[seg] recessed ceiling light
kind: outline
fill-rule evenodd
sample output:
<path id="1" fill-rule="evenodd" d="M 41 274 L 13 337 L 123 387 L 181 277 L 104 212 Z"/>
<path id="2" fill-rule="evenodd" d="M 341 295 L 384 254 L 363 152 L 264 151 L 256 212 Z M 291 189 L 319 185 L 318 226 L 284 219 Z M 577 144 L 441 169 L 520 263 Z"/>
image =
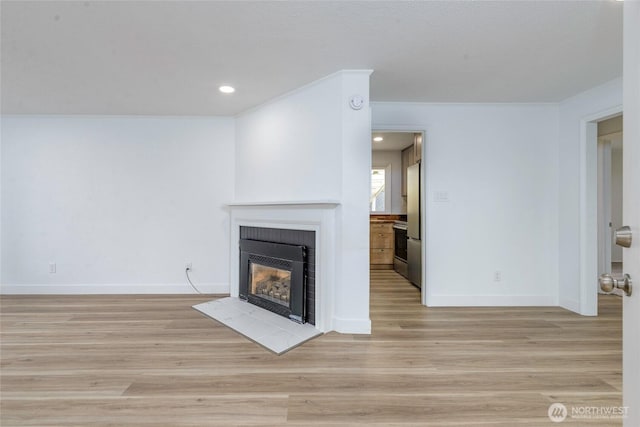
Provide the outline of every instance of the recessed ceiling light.
<path id="1" fill-rule="evenodd" d="M 219 91 L 223 93 L 227 93 L 227 94 L 235 92 L 235 88 L 234 88 L 230 86 L 224 85 L 219 87 Z"/>
<path id="2" fill-rule="evenodd" d="M 376 136 L 378 137 L 374 137 L 373 140 L 373 141 L 378 142 L 379 142 L 383 141 L 383 137 L 381 136 Z"/>

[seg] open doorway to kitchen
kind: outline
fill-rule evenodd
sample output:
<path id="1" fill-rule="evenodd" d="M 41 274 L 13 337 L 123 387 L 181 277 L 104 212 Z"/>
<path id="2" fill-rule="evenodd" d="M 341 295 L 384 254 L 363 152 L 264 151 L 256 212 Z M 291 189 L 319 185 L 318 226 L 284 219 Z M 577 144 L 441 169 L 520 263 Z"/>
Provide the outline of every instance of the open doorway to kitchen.
<path id="1" fill-rule="evenodd" d="M 372 132 L 372 153 L 370 207 L 370 253 L 372 309 L 375 309 L 378 293 L 385 299 L 396 298 L 425 304 L 425 291 L 424 274 L 426 266 L 424 253 L 426 229 L 424 214 L 424 192 L 425 174 L 423 170 L 424 132 L 413 130 L 377 130 Z"/>

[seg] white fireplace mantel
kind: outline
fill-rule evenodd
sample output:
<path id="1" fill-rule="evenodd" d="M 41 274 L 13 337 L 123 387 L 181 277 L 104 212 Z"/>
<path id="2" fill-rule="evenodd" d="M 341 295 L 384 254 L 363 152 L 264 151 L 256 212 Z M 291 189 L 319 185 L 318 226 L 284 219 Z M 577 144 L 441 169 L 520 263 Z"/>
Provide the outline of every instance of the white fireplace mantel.
<path id="1" fill-rule="evenodd" d="M 314 201 L 299 201 L 239 202 L 229 203 L 231 232 L 230 237 L 230 296 L 239 297 L 239 250 L 240 226 L 277 228 L 298 230 L 315 231 L 316 247 L 316 278 L 316 308 L 316 328 L 323 332 L 328 332 L 334 329 L 334 301 L 336 277 L 336 257 L 339 252 L 336 246 L 336 211 L 341 203 L 331 200 L 318 200 Z"/>

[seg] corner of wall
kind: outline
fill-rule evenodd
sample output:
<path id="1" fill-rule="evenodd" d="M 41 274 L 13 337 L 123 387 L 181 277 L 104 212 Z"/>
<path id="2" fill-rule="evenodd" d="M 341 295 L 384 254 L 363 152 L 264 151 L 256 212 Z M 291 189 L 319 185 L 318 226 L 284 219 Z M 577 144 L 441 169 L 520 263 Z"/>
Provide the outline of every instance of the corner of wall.
<path id="1" fill-rule="evenodd" d="M 371 323 L 370 319 L 363 319 L 359 318 L 353 319 L 346 319 L 337 317 L 333 317 L 333 329 L 337 332 L 341 333 L 356 334 L 371 334 Z"/>

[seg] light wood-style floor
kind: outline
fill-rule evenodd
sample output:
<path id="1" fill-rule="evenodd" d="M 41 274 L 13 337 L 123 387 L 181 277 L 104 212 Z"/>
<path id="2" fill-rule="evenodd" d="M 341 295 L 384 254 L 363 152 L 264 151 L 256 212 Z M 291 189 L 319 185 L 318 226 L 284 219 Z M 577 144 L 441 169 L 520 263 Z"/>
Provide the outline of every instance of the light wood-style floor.
<path id="1" fill-rule="evenodd" d="M 427 308 L 420 305 L 418 290 L 392 271 L 373 271 L 371 285 L 372 336 L 327 334 L 278 357 L 192 309 L 190 305 L 212 299 L 204 296 L 3 296 L 1 302 L 1 426 L 111 426 L 312 425 L 419 425 L 423 426 L 518 425 L 551 426 L 546 410 L 553 401 L 576 406 L 621 406 L 621 300 L 613 296 L 600 297 L 600 317 L 587 319 L 559 308 Z M 621 425 L 620 421 L 568 420 L 562 424 Z"/>

